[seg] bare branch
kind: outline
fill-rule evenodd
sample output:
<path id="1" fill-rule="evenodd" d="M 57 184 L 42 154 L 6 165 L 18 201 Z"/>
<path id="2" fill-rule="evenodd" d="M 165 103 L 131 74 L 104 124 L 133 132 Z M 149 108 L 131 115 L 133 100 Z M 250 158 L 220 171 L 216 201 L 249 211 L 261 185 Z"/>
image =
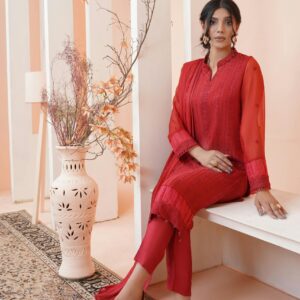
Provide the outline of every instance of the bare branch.
<path id="1" fill-rule="evenodd" d="M 133 161 L 137 155 L 133 148 L 133 139 L 130 133 L 120 127 L 113 127 L 115 115 L 121 107 L 130 103 L 128 99 L 131 92 L 133 79 L 131 71 L 139 56 L 149 30 L 153 15 L 156 0 L 141 0 L 145 7 L 146 21 L 136 41 L 129 42 L 129 36 L 130 26 L 120 20 L 118 14 L 97 4 L 98 9 L 104 10 L 112 16 L 112 20 L 109 26 L 115 27 L 119 30 L 121 38 L 119 47 L 107 43 L 106 47 L 110 52 L 103 58 L 109 62 L 108 66 L 116 68 L 119 74 L 113 76 L 106 82 L 102 81 L 97 83 L 93 83 L 93 72 L 91 63 L 86 59 L 85 55 L 80 53 L 68 37 L 63 51 L 57 54 L 51 64 L 52 92 L 43 91 L 43 99 L 48 101 L 48 113 L 50 118 L 49 122 L 53 125 L 59 144 L 63 146 L 90 146 L 89 153 L 91 157 L 86 159 L 94 159 L 102 155 L 108 147 L 115 154 L 120 172 L 120 179 L 126 182 L 130 182 L 136 178 L 131 174 L 136 170 L 137 164 Z M 68 67 L 70 78 L 66 75 L 62 80 L 54 81 L 54 68 L 57 62 L 63 63 Z M 81 0 L 86 2 L 88 5 L 88 0 Z"/>

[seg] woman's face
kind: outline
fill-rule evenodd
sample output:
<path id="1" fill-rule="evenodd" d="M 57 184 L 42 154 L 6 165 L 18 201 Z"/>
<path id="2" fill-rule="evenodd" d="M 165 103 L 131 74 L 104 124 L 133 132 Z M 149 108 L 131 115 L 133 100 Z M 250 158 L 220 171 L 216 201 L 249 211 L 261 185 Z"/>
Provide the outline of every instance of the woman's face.
<path id="1" fill-rule="evenodd" d="M 232 41 L 231 39 L 235 31 L 237 34 L 238 27 L 234 18 L 230 16 L 229 12 L 223 8 L 218 8 L 214 13 L 210 22 L 209 35 L 211 48 L 216 48 L 221 49 L 230 48 Z M 203 27 L 204 31 L 205 29 L 204 25 Z"/>

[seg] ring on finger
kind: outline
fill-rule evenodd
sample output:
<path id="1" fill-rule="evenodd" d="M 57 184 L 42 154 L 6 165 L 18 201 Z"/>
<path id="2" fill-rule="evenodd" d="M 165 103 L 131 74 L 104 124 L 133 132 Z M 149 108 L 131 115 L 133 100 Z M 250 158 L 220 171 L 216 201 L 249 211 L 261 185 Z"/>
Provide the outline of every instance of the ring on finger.
<path id="1" fill-rule="evenodd" d="M 215 167 L 219 166 L 218 165 L 218 162 L 214 161 L 212 161 L 211 164 Z"/>

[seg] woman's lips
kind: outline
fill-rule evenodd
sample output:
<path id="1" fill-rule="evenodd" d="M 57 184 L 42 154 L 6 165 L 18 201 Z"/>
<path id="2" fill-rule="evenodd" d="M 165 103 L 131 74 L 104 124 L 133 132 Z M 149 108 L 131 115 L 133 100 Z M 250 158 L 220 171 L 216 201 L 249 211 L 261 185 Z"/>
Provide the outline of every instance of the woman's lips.
<path id="1" fill-rule="evenodd" d="M 226 39 L 222 37 L 218 37 L 216 38 L 215 39 L 215 40 L 220 42 L 225 40 Z"/>

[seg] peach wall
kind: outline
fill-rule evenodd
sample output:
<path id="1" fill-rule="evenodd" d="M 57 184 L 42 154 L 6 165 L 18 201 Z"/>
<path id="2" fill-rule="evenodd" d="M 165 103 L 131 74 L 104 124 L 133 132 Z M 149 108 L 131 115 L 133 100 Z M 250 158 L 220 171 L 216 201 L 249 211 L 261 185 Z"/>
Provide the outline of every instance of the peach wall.
<path id="1" fill-rule="evenodd" d="M 5 29 L 5 0 L 0 0 L 0 87 L 1 85 L 0 92 L 0 190 L 9 190 L 11 186 L 10 181 L 10 172 L 9 149 L 8 116 L 8 109 L 7 86 L 7 79 L 6 70 L 7 66 L 6 61 L 6 34 Z"/>
<path id="2" fill-rule="evenodd" d="M 300 124 L 298 117 L 300 110 L 300 105 L 298 99 L 298 80 L 300 73 L 300 62 L 297 57 L 300 50 L 300 39 L 293 29 L 297 27 L 297 13 L 300 8 L 300 2 L 296 0 L 289 0 L 288 6 L 284 0 L 263 0 L 259 1 L 235 0 L 241 9 L 243 21 L 239 32 L 237 48 L 241 52 L 254 56 L 259 62 L 262 68 L 265 80 L 267 112 L 266 119 L 266 152 L 271 180 L 273 187 L 294 192 L 300 192 L 298 183 L 300 178 L 298 171 L 300 165 L 300 161 L 297 157 L 298 149 L 300 145 Z M 7 111 L 5 67 L 1 69 L 1 87 L 0 131 L 0 139 L 1 143 L 0 162 L 1 169 L 0 178 L 0 189 L 9 188 L 9 164 Z M 84 0 L 73 0 L 74 30 L 74 38 L 84 52 L 85 46 L 85 27 Z M 35 52 L 38 47 L 39 26 L 38 9 L 34 9 L 39 5 L 39 0 L 29 0 L 30 10 L 31 41 L 36 47 L 31 48 L 31 70 L 38 67 L 38 56 Z M 191 47 L 194 58 L 202 56 L 203 52 L 197 46 L 199 37 L 201 33 L 198 18 L 201 9 L 206 2 L 202 0 L 191 0 L 192 8 L 192 43 Z M 1 45 L 0 54 L 1 66 L 5 66 L 6 62 L 5 53 L 5 33 L 4 0 L 0 0 L 0 9 L 1 17 L 0 21 Z M 113 9 L 126 21 L 130 19 L 130 0 L 123 1 L 113 0 Z M 131 131 L 131 105 L 122 108 L 117 122 Z M 179 63 L 174 62 L 173 74 L 175 83 L 177 80 L 180 66 L 184 57 L 173 44 L 173 59 L 178 57 Z M 172 5 L 176 2 L 174 15 L 177 19 L 183 6 L 184 0 L 173 0 Z M 119 188 L 120 193 L 124 192 L 128 196 L 132 191 L 130 185 L 124 185 L 120 183 Z M 179 42 L 184 40 L 184 32 L 175 30 L 173 36 Z M 115 35 L 115 43 L 117 40 L 117 35 Z"/>
<path id="3" fill-rule="evenodd" d="M 85 23 L 86 25 L 85 19 L 86 21 L 85 14 L 85 1 L 79 0 L 73 0 L 73 22 L 74 38 L 74 42 L 77 47 L 82 53 L 86 53 L 86 28 Z"/>
<path id="4" fill-rule="evenodd" d="M 132 205 L 133 199 L 133 183 L 131 184 L 127 183 L 125 184 L 119 180 L 118 185 L 118 192 L 119 212 L 126 210 Z M 132 104 L 127 104 L 129 105 L 124 106 L 120 109 L 120 113 L 117 115 L 116 122 L 116 126 L 121 126 L 128 131 L 132 132 Z M 112 3 L 112 10 L 117 13 L 122 21 L 127 24 L 130 24 L 130 0 L 121 1 L 113 0 Z M 117 48 L 119 42 L 120 44 L 121 36 L 118 30 L 114 29 L 113 32 L 113 43 Z M 130 41 L 130 32 L 129 30 L 127 37 Z M 129 99 L 131 102 L 131 97 Z"/>
<path id="5" fill-rule="evenodd" d="M 186 58 L 185 47 L 185 41 L 186 35 L 184 31 L 184 4 L 182 0 L 173 0 L 171 3 L 171 31 L 172 53 L 172 95 L 174 95 L 177 86 L 182 65 L 186 60 L 189 60 L 189 58 Z M 170 99 L 170 106 L 172 102 Z"/>
<path id="6" fill-rule="evenodd" d="M 299 56 L 300 50 L 300 36 L 297 32 L 300 7 L 300 1 L 296 0 L 282 1 L 284 0 L 260 0 L 258 5 L 254 5 L 253 1 L 243 0 L 238 0 L 243 19 L 238 42 L 238 47 L 240 51 L 252 55 L 259 61 L 264 75 L 266 92 L 266 152 L 271 184 L 274 188 L 291 192 L 300 193 L 300 188 L 299 184 L 300 178 L 300 159 L 298 155 L 300 146 L 300 122 L 299 117 L 300 113 L 299 90 L 300 66 Z"/>

